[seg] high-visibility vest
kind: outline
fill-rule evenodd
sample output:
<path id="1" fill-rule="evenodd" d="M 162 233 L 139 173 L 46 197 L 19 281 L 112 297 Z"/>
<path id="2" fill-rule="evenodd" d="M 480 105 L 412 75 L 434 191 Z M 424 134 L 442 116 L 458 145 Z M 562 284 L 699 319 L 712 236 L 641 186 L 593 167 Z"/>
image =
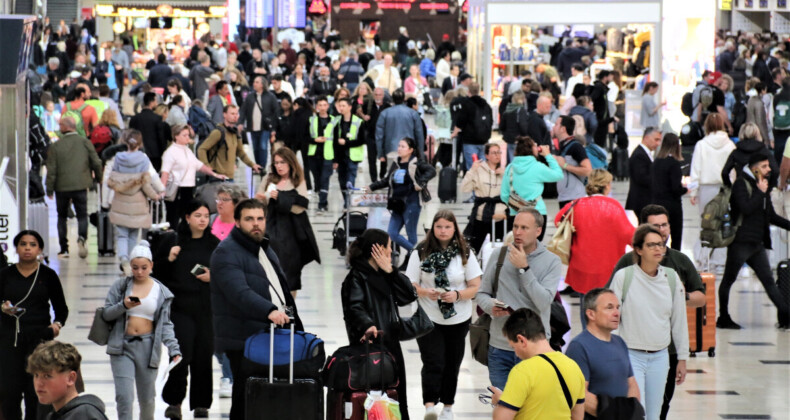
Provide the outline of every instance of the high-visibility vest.
<path id="1" fill-rule="evenodd" d="M 324 144 L 323 155 L 324 160 L 330 161 L 334 159 L 333 140 L 334 119 L 330 117 L 329 122 L 324 130 L 323 135 L 327 140 Z M 319 132 L 319 118 L 316 114 L 310 117 L 310 136 L 314 139 L 320 137 Z M 316 154 L 317 144 L 310 144 L 308 148 L 308 156 L 313 156 Z"/>
<path id="2" fill-rule="evenodd" d="M 347 136 L 346 141 L 353 141 L 357 140 L 363 120 L 356 115 L 352 115 L 351 122 Z M 349 149 L 349 157 L 352 162 L 362 162 L 364 155 L 364 149 L 365 145 L 360 145 Z M 342 116 L 336 116 L 333 122 L 333 126 L 340 124 L 342 120 Z"/>

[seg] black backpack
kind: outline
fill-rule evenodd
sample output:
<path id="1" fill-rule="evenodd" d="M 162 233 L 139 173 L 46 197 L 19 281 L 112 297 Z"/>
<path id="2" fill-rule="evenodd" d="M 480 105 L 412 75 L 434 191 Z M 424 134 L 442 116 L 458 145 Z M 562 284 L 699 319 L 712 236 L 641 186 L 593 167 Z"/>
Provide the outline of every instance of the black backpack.
<path id="1" fill-rule="evenodd" d="M 731 124 L 733 128 L 733 134 L 738 137 L 741 126 L 746 123 L 747 117 L 747 107 L 745 101 L 741 100 L 737 100 L 733 107 L 731 119 Z"/>
<path id="2" fill-rule="evenodd" d="M 692 116 L 694 108 L 693 107 L 693 92 L 687 92 L 682 96 L 681 105 L 681 110 L 684 115 L 688 117 Z"/>
<path id="3" fill-rule="evenodd" d="M 207 151 L 207 158 L 209 163 L 213 162 L 217 157 L 222 147 L 225 147 L 226 151 L 226 157 L 227 155 L 227 151 L 228 147 L 226 141 L 226 129 L 222 126 L 217 126 L 216 129 L 220 131 L 221 135 L 220 139 L 212 148 Z"/>
<path id="4" fill-rule="evenodd" d="M 475 104 L 474 106 L 475 112 L 474 117 L 471 122 L 471 132 L 475 139 L 483 139 L 488 140 L 491 136 L 493 123 L 492 118 L 491 108 L 486 104 L 483 106 Z"/>

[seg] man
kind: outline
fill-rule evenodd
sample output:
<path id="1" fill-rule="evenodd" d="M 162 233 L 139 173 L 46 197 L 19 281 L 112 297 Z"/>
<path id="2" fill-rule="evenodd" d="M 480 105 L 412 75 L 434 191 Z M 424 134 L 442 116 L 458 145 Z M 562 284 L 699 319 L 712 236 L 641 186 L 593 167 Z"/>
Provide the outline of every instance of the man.
<path id="1" fill-rule="evenodd" d="M 492 403 L 496 405 L 493 415 L 493 420 L 571 419 L 582 420 L 585 412 L 585 376 L 574 361 L 551 347 L 547 339 L 546 329 L 540 316 L 530 309 L 522 308 L 515 311 L 504 324 L 501 330 L 506 337 L 509 345 L 521 361 L 512 370 L 503 391 L 498 388 L 488 388 L 493 392 Z M 492 339 L 495 334 L 492 326 Z"/>
<path id="2" fill-rule="evenodd" d="M 371 182 L 376 182 L 379 177 L 383 177 L 387 169 L 385 162 L 379 162 L 376 141 L 376 128 L 378 119 L 381 112 L 391 106 L 389 102 L 385 100 L 385 91 L 381 88 L 375 88 L 373 92 L 373 100 L 365 100 L 361 109 L 363 114 L 362 119 L 366 122 L 364 127 L 367 132 L 366 138 L 368 163 Z M 377 171 L 377 166 L 381 166 Z"/>
<path id="3" fill-rule="evenodd" d="M 230 420 L 245 420 L 245 390 L 248 374 L 241 368 L 245 342 L 248 337 L 273 324 L 281 326 L 295 321 L 295 329 L 302 331 L 303 327 L 286 279 L 276 255 L 270 247 L 266 231 L 266 206 L 258 200 L 248 199 L 239 203 L 234 210 L 235 226 L 227 238 L 221 242 L 212 255 L 211 266 L 216 273 L 224 273 L 211 281 L 211 308 L 213 313 L 215 350 L 226 354 L 230 362 L 233 379 L 232 404 L 230 412 Z"/>
<path id="4" fill-rule="evenodd" d="M 642 209 L 652 201 L 652 185 L 651 168 L 655 152 L 661 144 L 661 132 L 655 127 L 647 127 L 644 132 L 642 141 L 638 147 L 633 151 L 629 159 L 629 172 L 630 176 L 628 193 L 625 208 L 629 210 L 633 210 L 636 215 L 641 214 Z"/>
<path id="5" fill-rule="evenodd" d="M 586 389 L 584 403 L 585 413 L 593 417 L 598 417 L 598 398 L 603 395 L 610 398 L 625 397 L 640 399 L 640 393 L 630 361 L 627 346 L 622 338 L 611 333 L 619 327 L 620 319 L 620 302 L 612 290 L 603 288 L 596 288 L 589 291 L 584 297 L 584 310 L 587 321 L 586 329 L 572 340 L 567 349 L 566 355 L 577 363 L 584 376 Z"/>
<path id="6" fill-rule="evenodd" d="M 572 74 L 571 71 L 573 64 L 582 62 L 582 57 L 590 54 L 589 50 L 582 47 L 581 43 L 577 40 L 568 40 L 569 45 L 560 52 L 557 59 L 557 69 L 560 73 L 562 78 L 566 83 L 566 89 L 567 87 L 567 82 L 570 78 Z"/>
<path id="7" fill-rule="evenodd" d="M 326 47 L 323 43 L 317 42 L 315 44 L 315 54 L 313 67 L 312 71 L 313 77 L 318 73 L 318 69 L 325 67 L 328 68 L 331 66 L 331 57 L 327 56 Z"/>
<path id="8" fill-rule="evenodd" d="M 491 130 L 493 123 L 493 119 L 492 110 L 485 99 L 480 96 L 480 85 L 476 82 L 471 82 L 469 89 L 468 99 L 462 103 L 453 123 L 454 129 L 450 138 L 458 137 L 463 146 L 464 160 L 466 171 L 470 169 L 475 160 L 484 156 L 484 147 L 491 137 Z"/>
<path id="9" fill-rule="evenodd" d="M 105 84 L 99 85 L 99 100 L 104 103 L 105 111 L 114 112 L 117 120 L 119 129 L 123 130 L 125 126 L 122 115 L 118 106 L 117 102 L 110 97 L 111 93 L 111 87 Z"/>
<path id="10" fill-rule="evenodd" d="M 697 308 L 706 305 L 705 288 L 693 262 L 683 253 L 666 246 L 666 254 L 661 262 L 662 266 L 671 268 L 676 272 L 686 291 L 686 308 Z M 671 227 L 669 223 L 669 214 L 665 207 L 651 204 L 642 208 L 639 222 L 649 224 L 659 231 L 665 243 L 670 239 Z M 678 363 L 677 350 L 672 342 L 669 347 L 669 369 L 660 419 L 666 419 L 675 388 Z M 615 266 L 612 275 L 621 269 L 633 264 L 634 259 L 633 250 L 623 256 Z"/>
<path id="11" fill-rule="evenodd" d="M 453 90 L 457 88 L 459 84 L 458 78 L 460 73 L 460 66 L 456 64 L 453 64 L 449 71 L 449 75 L 446 76 L 441 84 L 442 95 L 446 95 L 447 91 Z M 438 68 L 437 66 L 437 82 L 438 80 Z"/>
<path id="12" fill-rule="evenodd" d="M 289 39 L 283 39 L 280 44 L 281 44 L 281 48 L 278 52 L 278 56 L 284 53 L 286 56 L 286 63 L 289 68 L 293 68 L 296 63 L 297 59 L 297 54 L 295 50 L 291 47 L 291 43 Z"/>
<path id="13" fill-rule="evenodd" d="M 277 119 L 278 106 L 277 99 L 271 92 L 267 90 L 267 83 L 264 76 L 258 75 L 253 82 L 253 93 L 247 95 L 242 106 L 240 111 L 239 128 L 246 125 L 246 130 L 250 135 L 255 159 L 259 164 L 265 168 L 268 156 L 269 144 L 274 135 L 273 126 Z"/>
<path id="14" fill-rule="evenodd" d="M 576 85 L 583 83 L 584 67 L 581 63 L 574 63 L 571 67 L 571 77 L 568 79 L 565 91 L 565 97 L 567 98 L 571 96 Z"/>
<path id="15" fill-rule="evenodd" d="M 375 67 L 378 73 L 378 77 L 375 81 L 375 87 L 383 87 L 388 93 L 392 94 L 396 89 L 401 88 L 402 82 L 397 68 L 393 64 L 393 57 L 389 53 L 383 56 L 384 63 Z"/>
<path id="16" fill-rule="evenodd" d="M 215 125 L 223 122 L 223 108 L 229 104 L 235 104 L 235 98 L 232 93 L 229 83 L 225 80 L 221 80 L 216 83 L 215 88 L 216 94 L 210 96 L 206 109 Z"/>
<path id="17" fill-rule="evenodd" d="M 421 153 L 424 149 L 425 135 L 423 131 L 422 121 L 418 112 L 405 105 L 405 95 L 402 89 L 396 89 L 392 94 L 393 106 L 381 112 L 377 121 L 376 126 L 375 136 L 378 155 L 380 161 L 385 162 L 388 157 L 394 159 L 396 155 L 399 141 L 405 137 L 413 138 L 417 142 L 418 146 L 417 153 Z"/>
<path id="18" fill-rule="evenodd" d="M 481 285 L 475 299 L 480 308 L 493 317 L 490 328 L 491 334 L 488 358 L 489 378 L 494 387 L 504 389 L 510 371 L 518 362 L 517 355 L 510 349 L 508 341 L 502 335 L 494 333 L 502 330 L 509 316 L 508 310 L 496 305 L 497 300 L 514 309 L 527 308 L 539 314 L 544 330 L 548 332 L 546 339 L 550 338 L 550 318 L 551 304 L 556 293 L 562 270 L 562 266 L 558 256 L 548 251 L 537 239 L 543 229 L 544 218 L 535 208 L 524 208 L 516 214 L 513 224 L 513 243 L 492 254 L 492 261 L 486 266 Z M 499 274 L 497 294 L 493 294 L 493 285 L 497 264 L 493 262 L 500 258 L 499 252 L 507 253 Z"/>
<path id="19" fill-rule="evenodd" d="M 46 187 L 49 199 L 56 199 L 58 219 L 58 233 L 60 248 L 59 257 L 65 258 L 69 256 L 67 220 L 70 206 L 73 202 L 78 222 L 78 237 L 79 257 L 85 259 L 87 255 L 86 241 L 88 234 L 87 191 L 93 184 L 94 179 L 98 181 L 102 173 L 102 164 L 93 146 L 87 138 L 78 134 L 75 120 L 67 115 L 60 119 L 60 128 L 63 135 L 61 139 L 50 146 L 48 150 L 46 164 L 47 168 Z"/>
<path id="20" fill-rule="evenodd" d="M 445 52 L 449 52 L 451 55 L 456 49 L 453 44 L 450 40 L 450 35 L 445 32 L 442 36 L 442 41 L 439 45 L 436 52 L 437 57 L 445 57 Z"/>
<path id="21" fill-rule="evenodd" d="M 323 66 L 319 68 L 319 76 L 313 83 L 308 93 L 308 96 L 315 97 L 321 96 L 332 97 L 337 89 L 337 83 L 330 78 L 330 68 L 327 66 Z"/>
<path id="22" fill-rule="evenodd" d="M 573 136 L 576 124 L 573 118 L 569 116 L 560 116 L 552 130 L 552 135 L 559 140 L 560 155 L 554 158 L 563 170 L 563 180 L 557 183 L 559 207 L 562 208 L 572 201 L 587 195 L 585 189 L 585 179 L 593 170 L 585 149 Z"/>
<path id="23" fill-rule="evenodd" d="M 214 72 L 210 65 L 211 61 L 210 56 L 206 53 L 202 51 L 196 55 L 199 63 L 191 69 L 188 77 L 193 89 L 194 97 L 193 99 L 198 100 L 205 101 L 208 95 L 207 95 L 209 88 L 207 82 L 207 80 Z"/>
<path id="24" fill-rule="evenodd" d="M 771 95 L 775 95 L 782 87 L 782 82 L 786 75 L 785 70 L 781 68 L 776 68 L 771 71 L 772 83 L 768 87 L 768 91 Z"/>
<path id="25" fill-rule="evenodd" d="M 162 49 L 159 47 L 155 47 L 152 52 L 152 58 L 147 61 L 145 67 L 145 69 L 150 71 L 153 67 L 157 65 L 158 61 L 158 56 L 163 53 Z"/>
<path id="26" fill-rule="evenodd" d="M 398 63 L 404 64 L 408 56 L 409 49 L 408 44 L 410 40 L 408 33 L 407 28 L 403 26 L 399 26 L 399 32 L 400 34 L 397 40 L 397 45 Z"/>
<path id="27" fill-rule="evenodd" d="M 140 113 L 132 117 L 129 122 L 129 127 L 137 130 L 141 132 L 143 136 L 143 150 L 149 158 L 156 171 L 159 172 L 162 161 L 162 156 L 167 146 L 167 139 L 163 130 L 164 125 L 161 117 L 152 111 L 157 105 L 157 96 L 155 92 L 146 92 L 143 97 L 143 108 Z"/>
<path id="28" fill-rule="evenodd" d="M 551 145 L 551 134 L 544 119 L 545 116 L 551 113 L 552 107 L 552 100 L 550 96 L 546 96 L 540 95 L 537 101 L 535 113 L 530 111 L 528 121 L 528 135 L 540 145 Z"/>
<path id="29" fill-rule="evenodd" d="M 129 74 L 131 70 L 129 56 L 123 48 L 123 42 L 120 40 L 115 40 L 112 51 L 111 58 L 115 71 L 115 75 L 118 86 L 118 98 L 122 97 L 123 93 L 125 74 Z"/>
<path id="30" fill-rule="evenodd" d="M 112 100 L 116 102 L 116 109 L 119 98 L 118 94 L 119 90 L 118 85 L 118 80 L 116 77 L 116 73 L 113 67 L 112 58 L 112 52 L 108 47 L 104 51 L 104 60 L 97 63 L 96 70 L 96 77 L 100 84 L 101 85 L 105 85 L 109 88 L 109 92 L 107 96 L 108 100 L 112 96 Z"/>
<path id="31" fill-rule="evenodd" d="M 243 144 L 238 126 L 239 110 L 236 105 L 229 104 L 224 107 L 223 114 L 224 122 L 216 127 L 199 147 L 197 153 L 199 160 L 219 174 L 224 175 L 232 182 L 235 174 L 237 156 L 255 172 L 259 172 L 262 168 L 261 164 L 257 164 L 250 159 L 244 150 Z"/>
<path id="32" fill-rule="evenodd" d="M 361 64 L 357 60 L 357 52 L 351 51 L 346 61 L 341 64 L 338 70 L 338 82 L 346 87 L 352 92 L 355 90 L 359 83 L 361 77 L 365 72 Z"/>
<path id="33" fill-rule="evenodd" d="M 279 104 L 283 99 L 287 99 L 292 102 L 295 97 L 295 93 L 293 90 L 293 88 L 289 82 L 285 81 L 282 74 L 277 74 L 272 77 L 271 82 L 271 91 Z"/>
<path id="34" fill-rule="evenodd" d="M 247 64 L 245 68 L 247 76 L 249 80 L 254 80 L 258 75 L 266 76 L 268 73 L 267 69 L 267 65 L 263 58 L 262 53 L 260 49 L 256 48 L 257 49 L 252 50 L 252 58 Z"/>
<path id="35" fill-rule="evenodd" d="M 716 69 L 724 74 L 731 74 L 733 71 L 734 63 L 737 58 L 737 53 L 735 45 L 732 40 L 728 40 L 725 44 L 725 48 L 719 55 L 716 59 Z"/>
<path id="36" fill-rule="evenodd" d="M 89 138 L 93 128 L 97 125 L 99 119 L 95 109 L 84 102 L 91 99 L 90 89 L 83 85 L 77 85 L 72 93 L 72 100 L 66 103 L 66 106 L 63 112 L 64 115 L 68 114 L 77 122 L 76 130 L 79 135 Z"/>
<path id="37" fill-rule="evenodd" d="M 238 55 L 237 60 L 245 70 L 249 62 L 253 60 L 253 55 L 250 43 L 249 42 L 245 42 L 241 44 L 241 50 Z"/>
<path id="38" fill-rule="evenodd" d="M 716 323 L 717 328 L 728 329 L 742 329 L 739 325 L 732 320 L 728 308 L 730 289 L 734 283 L 743 264 L 748 264 L 754 271 L 769 297 L 778 310 L 778 328 L 787 329 L 790 325 L 790 313 L 787 300 L 778 289 L 770 267 L 766 249 L 771 249 L 771 237 L 768 225 L 772 224 L 786 230 L 790 230 L 790 221 L 776 214 L 769 193 L 770 161 L 765 153 L 756 153 L 749 158 L 749 171 L 742 171 L 733 185 L 730 201 L 733 221 L 740 221 L 734 240 L 727 248 L 727 259 L 723 276 L 719 291 L 719 305 L 720 313 Z"/>
<path id="39" fill-rule="evenodd" d="M 358 59 L 357 60 L 362 68 L 363 69 L 362 73 L 364 74 L 370 62 L 374 57 L 373 53 L 367 51 L 365 44 L 359 44 L 357 48 Z"/>
<path id="40" fill-rule="evenodd" d="M 165 89 L 167 82 L 173 74 L 173 71 L 167 63 L 167 58 L 165 54 L 161 53 L 157 57 L 157 62 L 149 71 L 148 82 L 153 87 L 157 87 Z"/>
<path id="41" fill-rule="evenodd" d="M 788 137 L 790 137 L 790 78 L 785 78 L 782 82 L 782 88 L 774 97 L 772 102 L 773 116 L 772 124 L 774 137 L 774 152 L 776 161 L 781 163 L 783 167 L 786 166 L 782 157 L 785 153 L 786 146 Z M 787 179 L 786 176 L 790 175 L 790 167 L 787 167 L 782 173 L 784 177 L 780 178 L 780 182 Z"/>
<path id="42" fill-rule="evenodd" d="M 589 96 L 593 103 L 593 111 L 595 112 L 599 125 L 604 124 L 609 117 L 609 112 L 607 94 L 609 89 L 607 85 L 613 80 L 613 74 L 606 70 L 601 70 L 593 85 Z"/>
<path id="43" fill-rule="evenodd" d="M 351 114 L 351 100 L 348 98 L 340 98 L 335 105 L 340 115 L 335 118 L 333 124 L 333 142 L 334 154 L 333 169 L 336 169 L 338 173 L 338 180 L 344 199 L 344 203 L 346 203 L 348 184 L 354 185 L 356 179 L 359 163 L 363 160 L 365 144 L 360 132 L 363 121 L 357 116 Z"/>
<path id="44" fill-rule="evenodd" d="M 374 52 L 374 58 L 369 61 L 366 70 L 368 71 L 384 64 L 384 55 L 380 48 L 376 45 Z"/>
<path id="45" fill-rule="evenodd" d="M 328 203 L 327 199 L 329 184 L 329 180 L 333 171 L 334 149 L 333 144 L 334 126 L 334 122 L 332 118 L 329 114 L 329 104 L 326 97 L 321 96 L 316 99 L 316 114 L 311 116 L 309 120 L 309 129 L 310 139 L 308 149 L 308 165 L 314 181 L 314 189 L 319 195 L 318 213 L 325 213 L 328 209 Z"/>
<path id="46" fill-rule="evenodd" d="M 692 94 L 692 103 L 694 110 L 691 118 L 701 124 L 703 123 L 709 113 L 719 113 L 723 119 L 730 135 L 734 132 L 724 107 L 725 101 L 724 91 L 720 88 L 722 83 L 727 83 L 722 78 L 722 72 L 710 72 L 706 83 L 701 83 L 696 86 Z"/>
<path id="47" fill-rule="evenodd" d="M 576 100 L 576 105 L 570 109 L 568 115 L 572 117 L 576 115 L 580 115 L 584 123 L 585 137 L 586 144 L 590 144 L 594 141 L 593 136 L 598 126 L 598 120 L 593 110 L 593 104 L 591 99 L 589 96 L 583 95 Z M 577 129 L 579 128 L 577 123 Z"/>

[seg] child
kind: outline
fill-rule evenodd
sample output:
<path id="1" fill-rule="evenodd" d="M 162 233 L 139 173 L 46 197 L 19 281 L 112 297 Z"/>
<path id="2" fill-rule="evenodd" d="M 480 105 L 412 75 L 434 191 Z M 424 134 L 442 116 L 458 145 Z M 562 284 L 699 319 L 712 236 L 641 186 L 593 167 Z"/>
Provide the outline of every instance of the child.
<path id="1" fill-rule="evenodd" d="M 63 420 L 71 419 L 86 420 L 107 420 L 104 403 L 96 396 L 88 394 L 79 395 L 76 386 L 77 379 L 81 361 L 81 356 L 73 345 L 53 340 L 40 343 L 28 359 L 27 370 L 34 378 L 34 385 L 41 405 L 52 405 L 54 412 L 47 415 L 46 420 L 58 419 Z"/>

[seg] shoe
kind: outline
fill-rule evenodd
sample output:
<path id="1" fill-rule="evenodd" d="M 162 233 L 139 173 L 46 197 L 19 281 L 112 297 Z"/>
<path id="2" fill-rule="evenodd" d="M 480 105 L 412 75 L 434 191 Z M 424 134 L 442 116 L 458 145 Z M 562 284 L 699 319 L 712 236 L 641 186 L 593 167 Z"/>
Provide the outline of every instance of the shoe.
<path id="1" fill-rule="evenodd" d="M 69 257 L 69 252 L 67 251 L 61 251 L 61 252 L 57 254 L 58 258 L 65 259 Z"/>
<path id="2" fill-rule="evenodd" d="M 731 319 L 729 315 L 724 315 L 726 316 L 721 316 L 717 319 L 716 323 L 716 327 L 720 329 L 726 329 L 739 330 L 743 328 Z"/>
<path id="3" fill-rule="evenodd" d="M 232 384 L 229 378 L 222 378 L 221 381 L 219 394 L 220 398 L 231 398 L 232 396 Z"/>
<path id="4" fill-rule="evenodd" d="M 326 207 L 319 207 L 317 211 L 317 214 L 323 214 L 328 212 L 328 208 Z"/>
<path id="5" fill-rule="evenodd" d="M 88 251 L 86 246 L 85 243 L 86 242 L 85 238 L 79 238 L 78 241 L 78 248 L 79 246 L 78 254 L 81 259 L 85 259 L 88 255 Z"/>
<path id="6" fill-rule="evenodd" d="M 129 260 L 127 259 L 122 259 L 121 263 L 120 264 L 121 271 L 123 272 L 124 276 L 128 277 L 132 275 L 132 273 Z"/>
<path id="7" fill-rule="evenodd" d="M 572 287 L 568 286 L 566 288 L 559 292 L 562 295 L 569 295 L 575 292 Z"/>
<path id="8" fill-rule="evenodd" d="M 179 420 L 182 419 L 181 409 L 181 405 L 171 405 L 166 409 L 164 414 L 166 418 L 171 419 L 175 419 Z"/>
<path id="9" fill-rule="evenodd" d="M 195 408 L 194 411 L 193 417 L 196 418 L 208 418 L 209 416 L 209 409 L 207 408 Z"/>
<path id="10" fill-rule="evenodd" d="M 438 418 L 438 420 L 454 420 L 454 416 L 452 411 L 451 408 L 444 408 Z"/>
<path id="11" fill-rule="evenodd" d="M 435 406 L 433 406 L 427 408 L 424 416 L 424 420 L 438 420 L 438 415 L 437 410 Z"/>
<path id="12" fill-rule="evenodd" d="M 775 326 L 778 330 L 782 331 L 786 331 L 790 330 L 790 325 L 783 324 L 779 323 L 776 323 Z"/>

